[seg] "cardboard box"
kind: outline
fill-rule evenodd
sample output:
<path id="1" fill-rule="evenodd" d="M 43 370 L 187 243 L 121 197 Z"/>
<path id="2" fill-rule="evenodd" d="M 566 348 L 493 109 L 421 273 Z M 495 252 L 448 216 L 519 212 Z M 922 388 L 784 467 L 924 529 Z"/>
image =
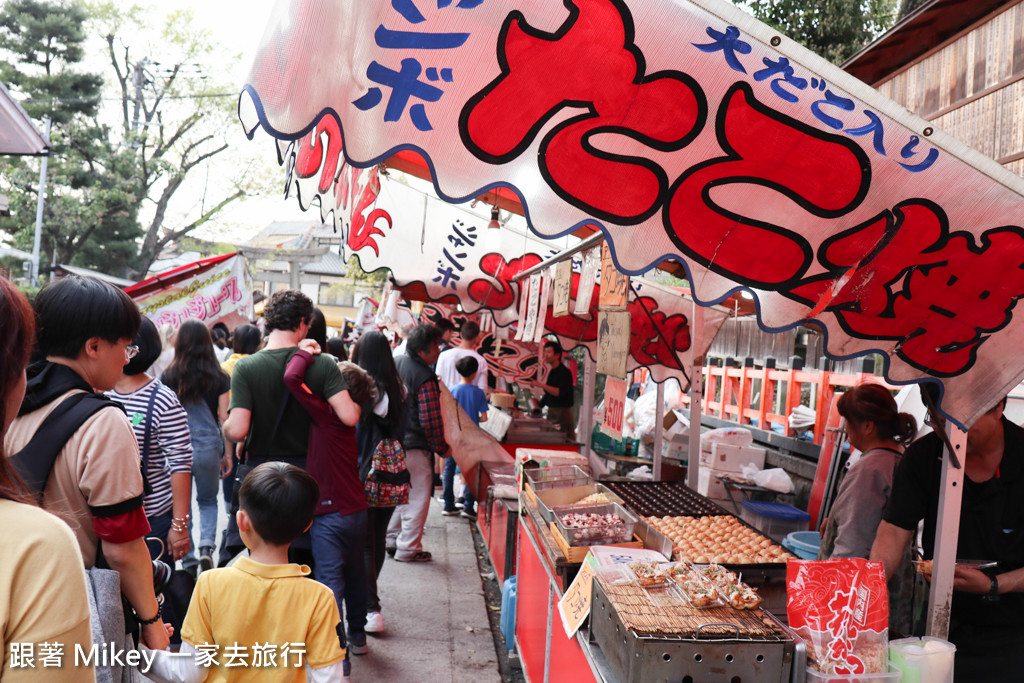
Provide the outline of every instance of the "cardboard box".
<path id="1" fill-rule="evenodd" d="M 688 463 L 689 449 L 688 440 L 684 438 L 680 440 L 663 440 L 662 447 L 662 453 L 663 457 L 681 461 L 684 463 Z"/>
<path id="2" fill-rule="evenodd" d="M 687 438 L 689 427 L 689 421 L 687 417 L 678 411 L 672 410 L 663 417 L 663 440 L 676 440 L 679 438 Z"/>
<path id="3" fill-rule="evenodd" d="M 729 474 L 728 472 L 706 468 L 702 465 L 698 474 L 698 485 L 697 492 L 705 497 L 716 500 L 729 500 L 729 495 L 724 485 L 717 477 L 722 475 Z"/>
<path id="4" fill-rule="evenodd" d="M 733 473 L 740 473 L 743 465 L 752 464 L 759 469 L 764 469 L 766 453 L 765 448 L 738 446 L 730 444 L 717 442 L 712 444 L 712 448 L 710 452 L 702 449 L 700 457 L 701 468 L 708 468 Z"/>

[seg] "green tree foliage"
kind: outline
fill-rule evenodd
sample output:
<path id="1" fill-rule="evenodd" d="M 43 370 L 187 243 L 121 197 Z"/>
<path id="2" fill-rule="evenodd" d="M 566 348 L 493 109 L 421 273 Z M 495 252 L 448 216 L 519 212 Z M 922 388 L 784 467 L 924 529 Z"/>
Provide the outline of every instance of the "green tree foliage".
<path id="1" fill-rule="evenodd" d="M 347 260 L 347 274 L 356 284 L 370 285 L 377 289 L 381 289 L 390 275 L 390 271 L 385 268 L 380 268 L 372 273 L 368 273 L 362 269 L 361 265 L 357 256 L 354 254 Z"/>
<path id="2" fill-rule="evenodd" d="M 78 71 L 76 67 L 83 60 L 86 35 L 83 27 L 88 15 L 77 5 L 49 3 L 36 0 L 12 0 L 5 3 L 0 16 L 0 50 L 14 56 L 14 61 L 0 61 L 0 80 L 33 98 L 23 105 L 29 115 L 37 120 L 48 116 L 57 126 L 69 123 L 78 115 L 95 115 L 99 105 L 99 94 L 103 84 L 101 75 Z"/>
<path id="3" fill-rule="evenodd" d="M 917 10 L 920 7 L 928 3 L 931 0 L 901 0 L 897 19 L 900 20 Z"/>
<path id="4" fill-rule="evenodd" d="M 784 33 L 826 59 L 836 64 L 842 63 L 891 26 L 895 19 L 900 0 L 748 0 L 736 3 L 746 8 L 758 19 Z"/>
<path id="5" fill-rule="evenodd" d="M 36 121 L 48 116 L 53 123 L 45 202 L 42 262 L 68 263 L 141 279 L 167 243 L 179 240 L 210 220 L 243 195 L 254 181 L 242 168 L 236 179 L 210 178 L 209 161 L 227 149 L 226 131 L 237 126 L 235 119 L 236 88 L 207 77 L 203 64 L 214 55 L 214 42 L 208 32 L 196 29 L 191 12 L 171 11 L 162 27 L 152 25 L 153 11 L 118 2 L 70 0 L 10 0 L 0 7 L 0 75 Z M 0 184 L 11 199 L 12 214 L 0 226 L 21 249 L 32 249 L 39 173 L 39 160 L 0 160 Z M 86 51 L 105 56 L 110 68 L 106 79 L 81 67 Z"/>
<path id="6" fill-rule="evenodd" d="M 244 171 L 220 186 L 196 182 L 207 171 L 210 160 L 227 150 L 226 129 L 236 126 L 234 89 L 231 85 L 213 82 L 204 71 L 204 62 L 213 58 L 214 42 L 208 31 L 197 29 L 191 11 L 170 12 L 159 36 L 162 55 L 149 55 L 132 46 L 131 37 L 144 31 L 148 17 L 143 8 L 103 0 L 90 6 L 104 39 L 116 86 L 122 135 L 134 151 L 138 165 L 137 191 L 145 206 L 142 239 L 132 276 L 142 277 L 166 245 L 179 240 L 211 220 L 232 203 L 246 196 L 252 182 Z"/>
<path id="7" fill-rule="evenodd" d="M 76 4 L 35 0 L 13 0 L 0 7 L 0 76 L 23 102 L 26 112 L 37 119 L 48 118 L 53 122 L 43 218 L 41 272 L 50 261 L 97 268 L 109 272 L 123 272 L 134 257 L 134 245 L 140 234 L 137 222 L 137 198 L 131 178 L 136 174 L 135 157 L 112 140 L 109 128 L 98 121 L 103 81 L 100 75 L 82 70 L 81 62 L 85 54 L 87 13 Z M 0 225 L 22 249 L 31 250 L 34 236 L 40 161 L 8 158 L 0 162 L 0 176 L 10 197 L 12 216 L 3 220 Z"/>

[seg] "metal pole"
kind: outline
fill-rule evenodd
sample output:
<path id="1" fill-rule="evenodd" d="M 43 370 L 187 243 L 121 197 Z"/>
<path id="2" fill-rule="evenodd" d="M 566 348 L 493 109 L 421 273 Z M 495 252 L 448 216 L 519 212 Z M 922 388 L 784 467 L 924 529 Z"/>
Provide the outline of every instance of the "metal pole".
<path id="1" fill-rule="evenodd" d="M 653 447 L 654 451 L 653 458 L 653 477 L 655 481 L 662 481 L 663 433 L 664 405 L 664 382 L 656 383 L 656 402 Z"/>
<path id="2" fill-rule="evenodd" d="M 143 96 L 143 88 L 146 82 L 145 73 L 145 68 L 149 62 L 148 57 L 144 57 L 143 59 L 136 63 L 133 75 L 133 81 L 135 92 L 132 121 L 132 133 L 138 132 L 139 127 Z M 138 142 L 133 142 L 133 147 L 140 146 Z"/>
<path id="3" fill-rule="evenodd" d="M 48 156 L 43 156 L 41 161 L 40 175 L 37 202 L 36 221 L 32 259 L 32 270 L 30 282 L 33 287 L 38 286 L 42 228 L 46 181 L 48 162 Z M 48 116 L 45 120 L 45 138 L 49 140 L 51 125 L 51 120 Z"/>
<path id="4" fill-rule="evenodd" d="M 604 238 L 603 233 L 599 231 L 584 239 L 576 245 L 565 250 L 547 259 L 536 265 L 526 269 L 518 273 L 511 278 L 513 282 L 518 282 L 528 277 L 532 274 L 546 268 L 546 267 L 569 259 L 576 254 L 586 250 L 602 242 Z"/>
<path id="5" fill-rule="evenodd" d="M 926 629 L 928 635 L 944 639 L 948 638 L 949 623 L 960 519 L 964 473 L 964 467 L 953 467 L 949 449 L 943 448 L 944 453 L 937 523 L 933 569 L 929 598 L 929 608 Z M 947 420 L 946 430 L 951 446 L 957 454 L 959 462 L 965 462 L 966 434 Z"/>
<path id="6" fill-rule="evenodd" d="M 690 423 L 688 435 L 687 485 L 694 490 L 698 489 L 699 461 L 701 446 L 701 424 L 703 384 L 703 367 L 704 357 L 697 352 L 697 348 L 703 348 L 704 324 L 704 310 L 694 301 L 692 307 L 690 331 L 691 340 L 689 353 L 691 365 L 690 384 Z"/>
<path id="7" fill-rule="evenodd" d="M 579 423 L 581 434 L 577 434 L 577 439 L 583 443 L 583 455 L 589 459 L 592 442 L 594 397 L 596 382 L 596 361 L 591 359 L 589 353 L 584 352 L 584 382 L 581 411 L 579 418 Z"/>

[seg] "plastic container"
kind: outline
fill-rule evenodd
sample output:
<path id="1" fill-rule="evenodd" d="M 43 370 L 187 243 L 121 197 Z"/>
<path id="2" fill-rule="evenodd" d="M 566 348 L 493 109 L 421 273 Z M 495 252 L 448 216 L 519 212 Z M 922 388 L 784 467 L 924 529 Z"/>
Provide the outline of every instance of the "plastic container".
<path id="1" fill-rule="evenodd" d="M 595 427 L 592 433 L 591 447 L 596 453 L 622 455 L 632 455 L 636 456 L 639 452 L 639 439 L 629 439 L 619 440 L 600 431 L 600 427 Z"/>
<path id="2" fill-rule="evenodd" d="M 824 674 L 809 668 L 806 671 L 806 679 L 807 683 L 901 683 L 899 672 L 893 673 L 862 674 L 852 675 Z"/>
<path id="3" fill-rule="evenodd" d="M 592 478 L 578 466 L 561 466 L 524 469 L 526 479 L 535 491 L 551 488 L 575 486 L 592 483 Z"/>
<path id="4" fill-rule="evenodd" d="M 505 640 L 506 648 L 510 651 L 514 649 L 514 640 L 516 613 L 517 577 L 513 576 L 504 581 L 502 588 L 502 600 L 500 618 L 500 629 Z"/>
<path id="5" fill-rule="evenodd" d="M 926 636 L 922 638 L 909 638 L 894 640 L 889 643 L 889 671 L 902 674 L 901 683 L 952 683 L 954 657 L 956 649 L 952 643 L 935 637 Z"/>
<path id="6" fill-rule="evenodd" d="M 806 531 L 810 521 L 810 514 L 792 506 L 780 503 L 760 501 L 743 500 L 742 505 L 742 519 L 764 533 L 780 544 L 789 533 L 796 531 Z"/>
<path id="7" fill-rule="evenodd" d="M 800 558 L 806 560 L 812 560 L 816 559 L 820 548 L 821 538 L 820 533 L 816 531 L 799 531 L 789 533 L 782 542 L 783 547 L 796 555 Z"/>
<path id="8" fill-rule="evenodd" d="M 573 506 L 570 510 L 554 509 L 555 521 L 560 532 L 570 547 L 626 543 L 632 540 L 638 518 L 622 506 L 616 503 L 604 503 L 600 504 Z M 622 522 L 607 526 L 593 527 L 566 527 L 563 521 L 564 516 L 571 514 L 613 514 Z"/>
<path id="9" fill-rule="evenodd" d="M 615 502 L 623 504 L 623 500 L 616 494 L 602 484 L 593 483 L 580 486 L 551 488 L 537 492 L 537 508 L 543 519 L 549 523 L 554 521 L 554 508 L 569 508 L 579 505 L 590 505 L 594 502 L 583 504 L 577 502 L 589 495 L 597 493 L 605 494 L 609 502 Z"/>

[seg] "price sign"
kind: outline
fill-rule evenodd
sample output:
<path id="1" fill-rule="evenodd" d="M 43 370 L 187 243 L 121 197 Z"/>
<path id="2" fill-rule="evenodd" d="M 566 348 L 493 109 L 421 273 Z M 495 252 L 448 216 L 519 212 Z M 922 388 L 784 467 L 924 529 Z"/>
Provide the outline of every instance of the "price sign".
<path id="1" fill-rule="evenodd" d="M 596 562 L 592 554 L 588 553 L 576 577 L 564 594 L 558 604 L 558 608 L 564 630 L 568 638 L 572 639 L 590 612 L 592 596 L 592 580 L 594 576 Z"/>
<path id="2" fill-rule="evenodd" d="M 604 410 L 601 431 L 618 440 L 622 441 L 622 433 L 627 386 L 625 381 L 609 377 L 606 381 Z"/>
<path id="3" fill-rule="evenodd" d="M 610 249 L 606 241 L 602 246 L 601 274 L 599 300 L 599 309 L 604 310 L 624 311 L 627 307 L 627 298 L 629 282 L 629 277 L 617 270 L 612 259 Z"/>

